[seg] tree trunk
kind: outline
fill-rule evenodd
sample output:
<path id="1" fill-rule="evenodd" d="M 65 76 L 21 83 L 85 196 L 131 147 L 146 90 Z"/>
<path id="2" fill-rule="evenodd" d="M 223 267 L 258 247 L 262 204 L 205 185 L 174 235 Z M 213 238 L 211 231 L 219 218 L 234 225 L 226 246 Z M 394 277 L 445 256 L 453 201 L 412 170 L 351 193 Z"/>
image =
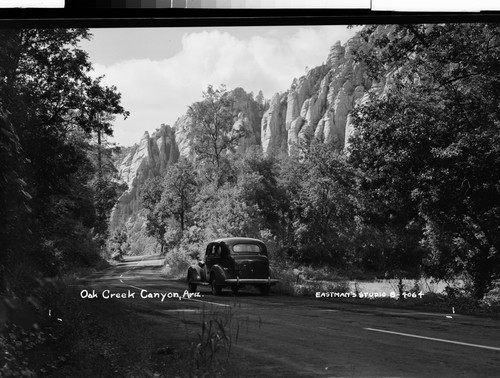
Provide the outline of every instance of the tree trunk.
<path id="1" fill-rule="evenodd" d="M 490 253 L 490 248 L 483 248 L 473 257 L 470 265 L 468 270 L 472 277 L 474 288 L 473 293 L 475 298 L 479 300 L 483 298 L 486 293 L 491 289 L 492 285 L 493 271 L 495 266 L 494 259 L 489 257 Z"/>
<path id="2" fill-rule="evenodd" d="M 98 180 L 101 181 L 102 179 L 102 145 L 101 134 L 101 130 L 99 127 L 97 131 L 98 143 Z"/>

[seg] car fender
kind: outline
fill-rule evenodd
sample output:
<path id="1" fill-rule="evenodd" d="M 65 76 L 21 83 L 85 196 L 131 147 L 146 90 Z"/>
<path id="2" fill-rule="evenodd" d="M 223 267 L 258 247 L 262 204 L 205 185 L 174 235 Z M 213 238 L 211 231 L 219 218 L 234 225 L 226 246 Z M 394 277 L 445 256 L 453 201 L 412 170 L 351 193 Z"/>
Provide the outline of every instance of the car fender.
<path id="1" fill-rule="evenodd" d="M 228 276 L 224 269 L 219 265 L 214 265 L 212 268 L 210 275 L 210 279 L 215 279 L 217 285 L 224 285 L 225 283 L 226 278 L 228 278 Z"/>
<path id="2" fill-rule="evenodd" d="M 205 281 L 204 273 L 202 268 L 196 265 L 194 266 L 189 267 L 188 272 L 188 277 L 190 276 L 192 277 L 194 281 Z"/>

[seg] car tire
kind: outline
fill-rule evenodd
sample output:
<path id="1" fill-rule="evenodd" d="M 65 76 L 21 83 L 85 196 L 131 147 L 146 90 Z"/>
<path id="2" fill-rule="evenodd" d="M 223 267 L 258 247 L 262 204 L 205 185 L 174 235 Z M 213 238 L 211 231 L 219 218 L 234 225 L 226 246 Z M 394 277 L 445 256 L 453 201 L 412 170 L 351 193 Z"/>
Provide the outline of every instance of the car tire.
<path id="1" fill-rule="evenodd" d="M 192 283 L 192 279 L 190 275 L 188 275 L 188 291 L 191 293 L 195 292 L 197 288 L 197 284 Z"/>
<path id="2" fill-rule="evenodd" d="M 222 294 L 222 288 L 221 286 L 216 284 L 216 280 L 214 279 L 212 279 L 211 282 L 211 290 L 213 295 L 217 295 L 217 296 Z"/>
<path id="3" fill-rule="evenodd" d="M 264 285 L 266 286 L 259 286 L 259 290 L 261 295 L 263 296 L 267 296 L 269 294 L 270 290 L 270 286 Z"/>

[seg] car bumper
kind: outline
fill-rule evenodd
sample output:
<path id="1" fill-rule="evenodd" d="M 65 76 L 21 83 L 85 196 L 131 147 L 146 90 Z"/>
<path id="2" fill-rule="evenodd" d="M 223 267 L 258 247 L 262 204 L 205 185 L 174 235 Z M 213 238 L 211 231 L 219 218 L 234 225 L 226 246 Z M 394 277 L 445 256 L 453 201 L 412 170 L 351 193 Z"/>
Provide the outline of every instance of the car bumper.
<path id="1" fill-rule="evenodd" d="M 243 279 L 236 278 L 232 279 L 226 279 L 225 282 L 227 284 L 238 284 L 236 285 L 245 284 L 256 284 L 263 285 L 261 284 L 274 285 L 276 284 L 280 281 L 277 279 L 269 279 L 271 278 L 265 279 Z"/>

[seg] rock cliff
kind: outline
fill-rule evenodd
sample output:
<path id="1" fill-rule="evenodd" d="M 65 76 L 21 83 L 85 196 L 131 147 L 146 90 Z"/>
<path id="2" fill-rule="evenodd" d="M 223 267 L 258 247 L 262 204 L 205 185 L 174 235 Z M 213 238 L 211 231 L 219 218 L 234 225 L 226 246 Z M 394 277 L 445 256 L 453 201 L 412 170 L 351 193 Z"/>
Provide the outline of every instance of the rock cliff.
<path id="1" fill-rule="evenodd" d="M 385 82 L 373 84 L 367 74 L 365 67 L 355 61 L 354 54 L 357 49 L 362 47 L 360 36 L 355 36 L 343 46 L 337 41 L 331 48 L 325 64 L 309 70 L 305 76 L 293 80 L 290 89 L 286 92 L 286 96 L 277 94 L 273 97 L 270 108 L 263 116 L 261 123 L 262 146 L 264 154 L 272 154 L 284 150 L 291 154 L 297 150 L 300 144 L 308 144 L 314 139 L 333 143 L 340 149 L 344 148 L 352 131 L 350 112 L 357 105 L 367 100 L 369 91 L 375 89 L 377 93 L 382 93 L 386 88 Z"/>
<path id="2" fill-rule="evenodd" d="M 246 93 L 243 88 L 235 88 L 230 94 L 232 106 L 232 112 L 235 118 L 235 121 L 233 125 L 233 129 L 244 130 L 246 131 L 246 136 L 240 140 L 238 147 L 238 151 L 243 151 L 249 147 L 255 145 L 261 145 L 261 121 L 262 115 L 258 103 L 253 99 L 253 95 Z"/>
<path id="3" fill-rule="evenodd" d="M 132 214 L 137 212 L 141 208 L 140 199 L 140 186 L 149 178 L 164 174 L 167 168 L 178 161 L 179 155 L 179 149 L 175 139 L 175 134 L 174 129 L 167 125 L 163 125 L 150 136 L 146 131 L 140 142 L 132 147 L 124 149 L 115 159 L 120 178 L 127 184 L 128 188 L 126 192 L 120 197 L 111 215 L 111 231 L 121 226 Z"/>
<path id="4" fill-rule="evenodd" d="M 176 120 L 173 127 L 175 131 L 175 138 L 178 148 L 179 152 L 181 156 L 187 157 L 191 156 L 193 152 L 191 146 L 190 130 L 191 124 L 191 120 L 188 115 L 184 114 Z"/>
<path id="5" fill-rule="evenodd" d="M 287 138 L 287 131 L 285 126 L 286 112 L 286 94 L 275 94 L 271 100 L 269 108 L 263 115 L 261 123 L 261 143 L 263 151 L 272 152 L 286 152 L 287 146 L 286 140 Z"/>
<path id="6" fill-rule="evenodd" d="M 234 89 L 230 93 L 234 118 L 233 128 L 247 130 L 247 136 L 238 144 L 238 150 L 242 151 L 251 146 L 260 145 L 264 154 L 294 153 L 300 144 L 308 144 L 313 140 L 332 142 L 339 149 L 345 148 L 352 130 L 350 113 L 355 106 L 368 100 L 368 91 L 374 91 L 380 95 L 387 91 L 390 75 L 382 82 L 372 83 L 364 67 L 353 59 L 356 49 L 364 48 L 364 43 L 359 36 L 354 36 L 343 47 L 339 41 L 332 45 L 325 63 L 308 71 L 306 75 L 292 80 L 290 88 L 285 92 L 275 94 L 270 101 L 268 109 L 264 112 L 263 107 L 241 88 Z M 180 156 L 192 157 L 194 153 L 190 136 L 193 125 L 187 114 L 178 118 L 173 127 L 163 125 L 151 136 L 146 132 L 139 143 L 128 149 L 119 157 L 117 165 L 122 179 L 128 184 L 129 190 L 122 195 L 112 215 L 112 229 L 120 225 L 140 207 L 139 188 L 148 178 L 164 174 L 168 166 L 175 163 Z M 390 38 L 390 32 L 387 28 L 379 27 L 377 33 L 386 33 Z"/>

